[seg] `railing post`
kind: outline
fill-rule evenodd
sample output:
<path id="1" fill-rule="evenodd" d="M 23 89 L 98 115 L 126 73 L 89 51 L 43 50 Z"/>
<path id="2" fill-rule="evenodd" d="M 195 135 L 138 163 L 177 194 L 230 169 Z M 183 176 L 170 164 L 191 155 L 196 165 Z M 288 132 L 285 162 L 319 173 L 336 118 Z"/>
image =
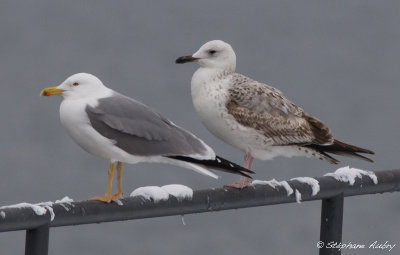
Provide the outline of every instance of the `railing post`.
<path id="1" fill-rule="evenodd" d="M 322 200 L 321 218 L 320 239 L 317 245 L 319 249 L 320 247 L 319 254 L 322 255 L 341 255 L 341 250 L 337 248 L 331 248 L 329 247 L 336 243 L 338 245 L 342 240 L 343 211 L 344 199 L 343 193 L 336 196 Z"/>
<path id="2" fill-rule="evenodd" d="M 43 225 L 39 227 L 34 229 L 28 229 L 26 232 L 25 255 L 47 255 L 48 253 L 49 237 L 49 225 Z"/>

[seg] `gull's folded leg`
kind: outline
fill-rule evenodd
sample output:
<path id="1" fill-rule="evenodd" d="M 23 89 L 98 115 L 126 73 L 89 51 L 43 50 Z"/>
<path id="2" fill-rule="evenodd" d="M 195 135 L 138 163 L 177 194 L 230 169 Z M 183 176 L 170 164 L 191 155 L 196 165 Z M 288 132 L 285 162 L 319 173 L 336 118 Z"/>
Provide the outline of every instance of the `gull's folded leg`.
<path id="1" fill-rule="evenodd" d="M 112 200 L 113 195 L 111 194 L 113 177 L 114 173 L 114 163 L 110 163 L 110 166 L 108 172 L 108 178 L 107 191 L 105 195 L 101 196 L 97 196 L 89 199 L 90 200 L 100 201 L 108 203 L 110 203 L 113 199 Z"/>

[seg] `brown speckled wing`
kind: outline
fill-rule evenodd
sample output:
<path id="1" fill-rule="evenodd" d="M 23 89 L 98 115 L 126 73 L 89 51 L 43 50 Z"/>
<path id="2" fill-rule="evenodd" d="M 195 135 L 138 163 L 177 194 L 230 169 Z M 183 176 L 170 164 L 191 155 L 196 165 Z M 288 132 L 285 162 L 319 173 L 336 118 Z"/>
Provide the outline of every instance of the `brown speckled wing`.
<path id="1" fill-rule="evenodd" d="M 229 89 L 230 99 L 226 105 L 228 112 L 241 124 L 247 127 L 253 128 L 274 141 L 274 145 L 314 144 L 333 144 L 333 137 L 330 129 L 319 120 L 307 114 L 299 107 L 283 96 L 279 90 L 265 84 L 254 81 L 249 78 L 239 74 L 232 75 L 233 86 Z"/>

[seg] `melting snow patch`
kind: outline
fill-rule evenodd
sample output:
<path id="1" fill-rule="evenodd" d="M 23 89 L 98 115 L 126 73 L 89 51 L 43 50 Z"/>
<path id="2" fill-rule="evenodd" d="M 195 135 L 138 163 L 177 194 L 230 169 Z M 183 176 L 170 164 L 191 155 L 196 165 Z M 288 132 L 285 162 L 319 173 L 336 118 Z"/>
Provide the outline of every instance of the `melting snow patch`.
<path id="1" fill-rule="evenodd" d="M 251 185 L 268 185 L 275 189 L 277 186 L 281 186 L 286 189 L 287 195 L 287 196 L 291 196 L 289 195 L 293 194 L 293 190 L 289 184 L 288 185 L 287 181 L 282 181 L 280 182 L 275 179 L 273 179 L 269 181 L 261 180 L 256 180 L 252 181 Z"/>
<path id="2" fill-rule="evenodd" d="M 40 215 L 45 215 L 47 210 L 45 208 L 35 204 L 32 204 L 23 202 L 23 203 L 16 204 L 14 205 L 4 206 L 0 207 L 0 209 L 4 209 L 17 208 L 21 209 L 22 208 L 31 208 L 34 212 L 37 215 L 42 216 Z"/>
<path id="3" fill-rule="evenodd" d="M 47 202 L 42 202 L 34 205 L 36 205 L 42 207 L 43 207 L 48 211 L 49 211 L 51 217 L 51 221 L 53 221 L 55 217 L 55 214 L 52 207 L 53 206 L 53 202 L 49 202 L 51 201 Z"/>
<path id="4" fill-rule="evenodd" d="M 186 186 L 178 184 L 169 184 L 171 185 L 167 185 L 160 187 L 156 186 L 152 186 L 142 187 L 136 189 L 129 195 L 132 197 L 137 196 L 141 196 L 148 200 L 153 200 L 154 202 L 158 202 L 164 200 L 168 200 L 169 196 L 170 195 L 175 197 L 179 201 L 186 200 L 184 199 L 191 200 L 193 195 L 193 190 L 190 188 Z"/>
<path id="5" fill-rule="evenodd" d="M 123 202 L 119 199 L 117 200 L 113 201 L 117 203 L 117 205 L 122 206 L 123 206 Z"/>
<path id="6" fill-rule="evenodd" d="M 295 192 L 296 201 L 297 203 L 301 203 L 301 196 L 302 196 L 300 192 L 296 189 Z"/>
<path id="7" fill-rule="evenodd" d="M 282 186 L 286 189 L 287 193 L 287 196 L 291 196 L 289 195 L 293 194 L 293 190 L 290 185 L 289 185 L 287 181 L 282 181 L 280 182 Z"/>
<path id="8" fill-rule="evenodd" d="M 54 204 L 58 204 L 62 206 L 66 211 L 70 211 L 71 207 L 70 209 L 67 205 L 71 206 L 72 208 L 73 204 L 72 206 L 73 199 L 72 199 L 67 196 L 66 196 L 60 200 L 56 200 Z"/>
<path id="9" fill-rule="evenodd" d="M 315 179 L 310 177 L 296 177 L 298 178 L 293 178 L 290 180 L 296 180 L 296 181 L 310 185 L 312 189 L 312 196 L 315 196 L 320 190 L 320 188 L 318 180 Z"/>
<path id="10" fill-rule="evenodd" d="M 280 182 L 275 179 L 273 179 L 269 181 L 263 180 L 256 180 L 252 181 L 251 185 L 268 185 L 272 187 L 273 188 L 278 187 L 276 186 L 281 186 Z"/>
<path id="11" fill-rule="evenodd" d="M 25 202 L 13 205 L 5 206 L 0 207 L 0 211 L 1 209 L 20 208 L 18 209 L 25 208 L 31 208 L 37 216 L 45 215 L 47 211 L 49 212 L 51 221 L 53 221 L 55 217 L 55 214 L 53 210 L 53 205 L 55 204 L 59 204 L 64 207 L 68 212 L 70 208 L 68 208 L 62 204 L 65 203 L 71 205 L 71 201 L 72 203 L 74 201 L 67 196 L 60 200 L 56 200 L 56 202 L 50 202 L 52 201 L 38 203 L 36 204 L 25 203 Z M 0 215 L 4 220 L 6 216 L 5 212 L 1 210 Z"/>
<path id="12" fill-rule="evenodd" d="M 149 186 L 145 187 L 140 187 L 134 190 L 130 195 L 131 197 L 140 196 L 147 200 L 152 200 L 156 203 L 160 201 L 167 200 L 168 200 L 169 196 L 169 194 L 163 189 L 157 186 Z"/>
<path id="13" fill-rule="evenodd" d="M 60 200 L 56 200 L 55 203 L 56 204 L 65 203 L 71 205 L 72 201 L 73 202 L 75 201 L 67 196 L 66 196 Z"/>
<path id="14" fill-rule="evenodd" d="M 348 166 L 337 169 L 334 173 L 328 173 L 323 176 L 330 176 L 341 182 L 347 182 L 352 186 L 355 182 L 355 178 L 357 177 L 361 179 L 362 175 L 366 175 L 375 183 L 373 184 L 377 184 L 378 182 L 376 175 L 371 171 L 367 171 L 359 169 L 353 168 L 351 168 Z"/>
<path id="15" fill-rule="evenodd" d="M 193 190 L 190 188 L 186 186 L 178 184 L 169 184 L 171 185 L 167 185 L 160 187 L 169 194 L 177 198 L 178 201 L 181 201 L 185 199 L 191 200 L 193 195 Z"/>

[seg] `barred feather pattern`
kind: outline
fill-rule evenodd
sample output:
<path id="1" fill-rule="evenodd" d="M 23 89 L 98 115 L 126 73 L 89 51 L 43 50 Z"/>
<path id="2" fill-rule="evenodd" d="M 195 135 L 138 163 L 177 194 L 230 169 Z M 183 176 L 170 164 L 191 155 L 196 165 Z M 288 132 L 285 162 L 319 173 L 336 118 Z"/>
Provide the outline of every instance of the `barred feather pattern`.
<path id="1" fill-rule="evenodd" d="M 242 125 L 253 128 L 273 140 L 273 145 L 317 144 L 325 145 L 332 144 L 334 140 L 330 129 L 321 121 L 304 112 L 302 108 L 299 107 L 283 96 L 281 91 L 266 84 L 258 82 L 240 74 L 235 73 L 232 76 L 231 84 L 236 84 L 229 89 L 230 99 L 226 105 L 228 112 Z"/>

